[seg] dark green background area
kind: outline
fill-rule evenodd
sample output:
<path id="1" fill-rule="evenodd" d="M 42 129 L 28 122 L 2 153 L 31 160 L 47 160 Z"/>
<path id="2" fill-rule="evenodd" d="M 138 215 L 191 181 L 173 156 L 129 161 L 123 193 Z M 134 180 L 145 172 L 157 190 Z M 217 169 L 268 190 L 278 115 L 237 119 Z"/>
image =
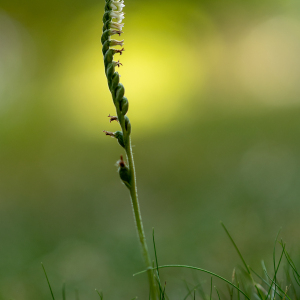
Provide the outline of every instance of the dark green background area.
<path id="1" fill-rule="evenodd" d="M 106 299 L 147 299 L 148 288 L 145 275 L 132 278 L 132 274 L 143 269 L 143 262 L 139 250 L 128 192 L 121 184 L 114 165 L 122 151 L 115 140 L 103 137 L 99 127 L 99 139 L 90 139 L 78 134 L 64 117 L 67 112 L 48 108 L 50 102 L 63 101 L 65 96 L 48 83 L 58 76 L 57 68 L 61 63 L 63 53 L 76 53 L 76 48 L 63 48 L 66 30 L 74 20 L 92 10 L 99 11 L 99 35 L 94 38 L 100 40 L 104 4 L 97 1 L 32 1 L 1 0 L 0 11 L 23 26 L 35 38 L 35 66 L 31 61 L 32 53 L 25 54 L 22 73 L 12 79 L 0 97 L 0 299 L 51 299 L 40 263 L 44 264 L 57 299 L 61 299 L 61 286 L 65 283 L 69 299 L 76 299 L 76 290 L 80 300 L 98 299 L 94 289 L 103 290 Z M 134 147 L 140 203 L 148 242 L 152 252 L 151 234 L 154 226 L 160 264 L 185 264 L 205 268 L 230 279 L 233 268 L 241 263 L 220 224 L 220 219 L 226 224 L 248 263 L 260 270 L 260 262 L 263 258 L 270 269 L 274 240 L 279 228 L 283 228 L 281 234 L 296 261 L 299 257 L 300 199 L 300 103 L 289 99 L 299 99 L 300 94 L 286 95 L 287 105 L 267 105 L 237 86 L 235 91 L 221 92 L 213 71 L 201 95 L 197 93 L 197 85 L 187 96 L 184 112 L 174 118 L 170 124 L 154 131 L 136 132 L 134 122 L 132 136 Z M 214 28 L 223 40 L 238 40 L 246 34 L 253 24 L 259 24 L 273 17 L 285 14 L 299 18 L 299 4 L 295 1 L 166 1 L 164 7 L 169 6 L 175 30 L 170 34 L 184 43 L 192 43 L 193 37 L 211 35 L 186 13 L 181 15 L 180 6 L 204 12 L 213 22 Z M 208 287 L 210 278 L 192 271 L 164 270 L 161 275 L 167 283 L 167 289 L 170 299 L 182 299 L 186 292 L 183 277 L 190 283 L 206 280 Z M 127 18 L 148 6 L 147 1 L 125 0 Z M 81 43 L 90 25 L 87 21 L 77 28 L 75 45 Z M 161 31 L 160 21 L 153 16 L 145 16 L 152 25 L 153 33 Z M 156 4 L 159 12 L 161 1 L 152 1 L 152 6 Z M 243 108 L 234 106 L 236 102 L 245 103 Z M 106 95 L 98 101 L 110 101 Z M 98 61 L 102 64 L 101 50 Z M 171 104 L 173 99 L 164 99 Z"/>

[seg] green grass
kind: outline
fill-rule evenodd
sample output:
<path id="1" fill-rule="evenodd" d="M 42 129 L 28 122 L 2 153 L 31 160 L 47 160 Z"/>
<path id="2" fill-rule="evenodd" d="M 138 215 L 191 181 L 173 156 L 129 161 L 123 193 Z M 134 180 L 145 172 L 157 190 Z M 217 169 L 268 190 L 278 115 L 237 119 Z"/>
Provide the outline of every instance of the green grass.
<path id="1" fill-rule="evenodd" d="M 261 263 L 262 266 L 261 275 L 250 267 L 243 256 L 233 238 L 223 223 L 221 224 L 235 249 L 241 261 L 243 266 L 233 270 L 231 281 L 219 275 L 207 270 L 197 267 L 185 265 L 159 265 L 156 245 L 155 241 L 154 228 L 153 231 L 153 244 L 155 259 L 153 265 L 153 269 L 160 293 L 160 300 L 169 300 L 167 293 L 167 281 L 162 282 L 160 269 L 169 268 L 183 268 L 202 272 L 211 275 L 210 279 L 210 283 L 203 288 L 203 284 L 199 282 L 191 287 L 187 281 L 184 281 L 187 294 L 182 298 L 176 298 L 175 300 L 199 299 L 206 300 L 238 300 L 243 299 L 254 300 L 258 299 L 263 300 L 296 300 L 300 299 L 300 273 L 287 250 L 285 244 L 282 240 L 278 241 L 279 230 L 274 243 L 272 263 L 273 269 L 270 275 L 263 260 Z M 213 277 L 226 284 L 227 288 L 222 287 L 213 286 Z M 55 299 L 44 265 L 42 264 L 48 286 L 53 300 Z M 277 264 L 276 261 L 276 248 L 280 247 L 281 252 Z M 62 289 L 62 299 L 66 300 L 65 283 Z M 103 293 L 96 290 L 100 300 L 104 299 Z M 134 276 L 140 275 L 147 272 L 144 270 L 134 274 Z M 283 267 L 283 260 L 285 260 L 285 264 Z M 131 300 L 138 299 L 137 297 Z"/>
<path id="2" fill-rule="evenodd" d="M 273 252 L 273 276 L 269 276 L 263 260 L 262 263 L 263 276 L 261 276 L 250 267 L 246 262 L 240 251 L 229 232 L 223 223 L 221 224 L 238 254 L 245 268 L 240 270 L 239 275 L 237 275 L 234 268 L 232 282 L 214 273 L 204 269 L 185 265 L 164 265 L 160 266 L 156 265 L 155 269 L 158 275 L 157 277 L 159 280 L 159 269 L 166 268 L 185 268 L 207 273 L 225 282 L 228 286 L 228 294 L 220 293 L 217 287 L 214 285 L 215 295 L 213 295 L 213 291 L 212 276 L 209 293 L 206 294 L 199 290 L 199 299 L 207 300 L 208 299 L 236 299 L 240 300 L 243 296 L 246 299 L 258 299 L 265 300 L 270 299 L 274 300 L 279 299 L 283 299 L 294 300 L 299 299 L 300 275 L 294 263 L 286 249 L 285 245 L 282 241 L 278 241 L 279 231 L 276 237 Z M 283 257 L 285 257 L 287 264 L 281 280 L 277 279 Z M 192 298 L 195 299 L 198 285 L 194 289 L 189 291 L 187 295 L 183 300 Z M 276 247 L 278 243 L 281 247 L 281 254 L 278 262 L 276 265 Z M 156 248 L 155 250 L 155 257 L 157 262 Z M 136 275 L 143 273 L 145 272 L 143 271 L 134 275 Z M 163 295 L 165 298 L 165 290 Z M 242 288 L 239 287 L 241 283 Z"/>

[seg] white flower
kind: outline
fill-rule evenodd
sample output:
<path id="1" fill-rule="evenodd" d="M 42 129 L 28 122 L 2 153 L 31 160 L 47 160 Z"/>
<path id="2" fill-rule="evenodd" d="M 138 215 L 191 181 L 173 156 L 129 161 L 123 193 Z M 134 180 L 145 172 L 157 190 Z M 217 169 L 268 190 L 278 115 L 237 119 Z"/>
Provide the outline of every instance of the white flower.
<path id="1" fill-rule="evenodd" d="M 125 17 L 124 18 L 124 13 L 122 12 L 117 12 L 111 11 L 110 14 L 111 18 L 113 18 L 117 19 L 117 23 L 121 23 L 122 21 Z"/>
<path id="2" fill-rule="evenodd" d="M 123 46 L 124 42 L 124 40 L 120 41 L 116 40 L 110 40 L 109 43 L 110 46 Z"/>
<path id="3" fill-rule="evenodd" d="M 110 35 L 114 35 L 117 34 L 119 35 L 124 32 L 121 31 L 110 29 L 109 32 Z M 118 22 L 117 24 L 119 24 Z"/>
<path id="4" fill-rule="evenodd" d="M 122 29 L 124 25 L 124 23 L 122 23 L 110 22 L 109 27 L 113 29 L 115 29 L 119 31 L 122 31 Z"/>
<path id="5" fill-rule="evenodd" d="M 124 3 L 123 5 L 123 1 L 119 2 L 120 1 L 111 1 L 110 6 L 112 9 L 118 12 L 121 12 L 124 6 L 125 7 Z"/>

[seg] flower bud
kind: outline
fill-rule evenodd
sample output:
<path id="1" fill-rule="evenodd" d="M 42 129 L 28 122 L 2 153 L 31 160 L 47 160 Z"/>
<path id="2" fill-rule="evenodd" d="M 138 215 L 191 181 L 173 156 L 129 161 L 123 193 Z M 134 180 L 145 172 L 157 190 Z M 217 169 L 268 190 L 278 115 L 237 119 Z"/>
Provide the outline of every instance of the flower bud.
<path id="1" fill-rule="evenodd" d="M 114 136 L 118 141 L 119 144 L 124 148 L 125 148 L 125 145 L 123 137 L 123 133 L 120 131 L 116 131 L 114 134 Z"/>
<path id="2" fill-rule="evenodd" d="M 118 162 L 119 168 L 119 174 L 121 179 L 126 186 L 130 189 L 131 187 L 131 176 L 129 168 L 126 166 L 124 161 L 122 155 L 121 158 Z"/>
<path id="3" fill-rule="evenodd" d="M 120 76 L 118 72 L 115 72 L 112 77 L 111 85 L 110 86 L 110 90 L 113 91 L 115 90 L 119 83 L 120 77 Z"/>
<path id="4" fill-rule="evenodd" d="M 105 67 L 110 63 L 113 61 L 113 57 L 116 52 L 116 50 L 114 49 L 110 49 L 108 50 L 107 50 L 104 56 L 104 61 Z"/>
<path id="5" fill-rule="evenodd" d="M 108 64 L 112 62 L 114 54 L 118 53 L 122 54 L 122 53 L 124 50 L 124 48 L 120 50 L 116 49 L 108 49 L 105 54 L 104 56 L 104 60 L 105 68 L 109 65 Z M 114 63 L 118 66 L 122 65 L 119 61 Z"/>
<path id="6" fill-rule="evenodd" d="M 111 15 L 111 11 L 106 11 L 103 16 L 103 23 L 108 22 L 106 21 L 111 21 L 112 17 Z"/>
<path id="7" fill-rule="evenodd" d="M 103 45 L 105 42 L 106 41 L 109 39 L 110 35 L 110 30 L 104 30 L 104 31 L 101 37 L 101 44 Z"/>
<path id="8" fill-rule="evenodd" d="M 131 124 L 129 118 L 126 116 L 124 117 L 125 121 L 125 128 L 127 132 L 127 135 L 130 135 L 131 131 Z"/>
<path id="9" fill-rule="evenodd" d="M 120 102 L 122 99 L 124 95 L 125 91 L 125 89 L 122 83 L 119 83 L 116 89 L 115 100 L 116 102 Z"/>
<path id="10" fill-rule="evenodd" d="M 118 32 L 111 29 L 105 29 L 107 30 L 103 30 L 103 33 L 101 37 L 101 42 L 103 46 L 104 42 L 110 38 L 110 36 L 117 33 Z"/>
<path id="11" fill-rule="evenodd" d="M 103 57 L 109 48 L 110 46 L 110 40 L 106 40 L 103 44 L 102 51 L 103 55 Z"/>
<path id="12" fill-rule="evenodd" d="M 106 1 L 106 3 L 104 9 L 106 12 L 109 11 L 113 10 L 112 9 L 110 4 L 112 2 L 110 1 Z"/>
<path id="13" fill-rule="evenodd" d="M 129 103 L 127 98 L 124 96 L 120 102 L 119 104 L 120 106 L 120 110 L 123 115 L 127 115 L 126 114 L 128 110 Z"/>
<path id="14" fill-rule="evenodd" d="M 106 71 L 106 75 L 110 83 L 110 79 L 111 80 L 113 75 L 115 72 L 115 63 L 114 61 L 110 63 L 107 66 Z"/>
<path id="15" fill-rule="evenodd" d="M 109 20 L 105 22 L 102 29 L 103 32 L 109 29 L 110 29 L 110 23 L 111 23 Z"/>

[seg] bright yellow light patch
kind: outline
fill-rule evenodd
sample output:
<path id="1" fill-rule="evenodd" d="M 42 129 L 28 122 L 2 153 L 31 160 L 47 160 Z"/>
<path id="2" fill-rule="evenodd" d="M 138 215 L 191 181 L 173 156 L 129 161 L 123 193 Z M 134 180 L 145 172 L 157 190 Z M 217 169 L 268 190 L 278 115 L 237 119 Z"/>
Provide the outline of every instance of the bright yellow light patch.
<path id="1" fill-rule="evenodd" d="M 238 53 L 236 61 L 236 68 L 239 79 L 245 88 L 256 96 L 259 100 L 272 105 L 289 105 L 293 103 L 299 103 L 299 97 L 300 61 L 299 57 L 300 47 L 300 25 L 299 21 L 286 17 L 275 17 L 254 28 L 249 35 L 241 43 L 240 47 L 237 49 Z"/>
<path id="2" fill-rule="evenodd" d="M 153 132 L 160 129 L 165 125 L 169 126 L 175 118 L 181 114 L 195 86 L 200 92 L 205 76 L 205 65 L 200 54 L 196 62 L 193 56 L 195 49 L 190 49 L 175 32 L 169 34 L 165 29 L 165 25 L 171 22 L 168 18 L 171 14 L 160 20 L 162 30 L 153 29 L 149 23 L 152 9 L 142 12 L 146 14 L 141 21 L 141 15 L 134 12 L 130 15 L 130 20 L 128 26 L 125 19 L 124 34 L 120 37 L 125 40 L 123 55 L 115 54 L 115 60 L 119 60 L 124 65 L 117 70 L 121 75 L 121 81 L 125 87 L 125 94 L 129 101 L 129 115 L 132 125 L 133 134 L 146 130 Z M 103 129 L 114 131 L 118 129 L 117 124 L 109 124 L 107 114 L 115 115 L 115 111 L 105 77 L 100 39 L 102 32 L 102 22 L 99 16 L 104 9 L 100 9 L 95 16 L 95 9 L 90 13 L 82 17 L 69 27 L 62 57 L 61 68 L 58 72 L 59 76 L 55 80 L 55 84 L 59 86 L 60 98 L 64 114 L 68 121 L 74 123 L 73 128 L 76 128 L 85 135 L 100 137 Z M 156 29 L 158 20 L 155 21 Z M 121 39 L 117 36 L 112 38 Z"/>

